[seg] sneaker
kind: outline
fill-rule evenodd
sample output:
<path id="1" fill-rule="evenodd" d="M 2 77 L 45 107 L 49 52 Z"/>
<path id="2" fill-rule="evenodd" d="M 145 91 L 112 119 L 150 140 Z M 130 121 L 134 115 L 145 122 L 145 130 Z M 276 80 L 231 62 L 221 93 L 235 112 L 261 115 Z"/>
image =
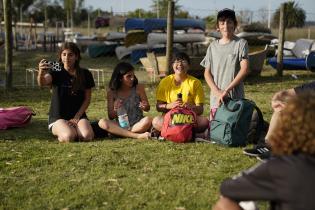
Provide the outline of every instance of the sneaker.
<path id="1" fill-rule="evenodd" d="M 243 154 L 254 157 L 256 157 L 262 154 L 266 153 L 270 153 L 270 149 L 268 147 L 264 146 L 255 146 L 254 148 L 250 149 L 245 149 L 243 150 Z"/>
<path id="2" fill-rule="evenodd" d="M 239 205 L 242 209 L 247 210 L 259 210 L 259 209 L 256 202 L 252 201 L 241 201 L 240 203 L 239 201 Z"/>
<path id="3" fill-rule="evenodd" d="M 267 152 L 265 152 L 261 154 L 256 157 L 257 159 L 263 162 L 264 161 L 266 161 L 271 158 L 271 152 L 269 151 Z"/>

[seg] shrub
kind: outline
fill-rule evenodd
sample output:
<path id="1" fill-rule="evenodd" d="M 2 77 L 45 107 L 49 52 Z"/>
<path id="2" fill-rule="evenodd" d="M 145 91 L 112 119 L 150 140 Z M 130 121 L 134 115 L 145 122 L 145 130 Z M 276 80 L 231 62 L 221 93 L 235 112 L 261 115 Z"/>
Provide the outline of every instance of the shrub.
<path id="1" fill-rule="evenodd" d="M 271 30 L 268 28 L 263 24 L 259 22 L 254 22 L 252 23 L 244 26 L 243 29 L 244 32 L 258 32 L 271 33 Z"/>

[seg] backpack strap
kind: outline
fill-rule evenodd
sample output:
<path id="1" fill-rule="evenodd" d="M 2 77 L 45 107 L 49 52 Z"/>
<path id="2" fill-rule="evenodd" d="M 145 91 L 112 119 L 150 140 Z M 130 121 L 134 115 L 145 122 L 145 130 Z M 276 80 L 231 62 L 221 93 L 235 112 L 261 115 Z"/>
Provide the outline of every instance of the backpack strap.
<path id="1" fill-rule="evenodd" d="M 260 137 L 261 134 L 264 129 L 264 120 L 261 110 L 256 106 L 258 105 L 254 104 L 254 109 L 256 110 L 258 117 L 258 123 L 256 133 L 256 137 L 257 141 L 256 144 L 260 144 L 263 143 Z M 264 139 L 263 140 L 264 142 Z"/>

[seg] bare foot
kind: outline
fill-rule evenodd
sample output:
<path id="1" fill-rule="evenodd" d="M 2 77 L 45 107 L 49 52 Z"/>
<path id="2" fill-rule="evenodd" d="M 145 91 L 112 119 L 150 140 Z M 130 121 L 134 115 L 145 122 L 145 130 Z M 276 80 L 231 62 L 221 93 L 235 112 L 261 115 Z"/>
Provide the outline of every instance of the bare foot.
<path id="1" fill-rule="evenodd" d="M 141 139 L 150 139 L 151 135 L 150 132 L 146 132 L 144 133 L 138 134 L 138 137 L 136 138 Z"/>

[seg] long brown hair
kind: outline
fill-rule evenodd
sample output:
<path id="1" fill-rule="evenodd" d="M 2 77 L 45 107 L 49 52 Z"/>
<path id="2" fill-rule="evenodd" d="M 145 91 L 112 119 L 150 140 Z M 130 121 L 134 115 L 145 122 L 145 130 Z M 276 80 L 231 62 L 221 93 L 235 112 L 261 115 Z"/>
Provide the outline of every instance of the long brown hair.
<path id="1" fill-rule="evenodd" d="M 69 50 L 73 52 L 76 55 L 77 59 L 75 62 L 74 66 L 76 71 L 75 75 L 75 79 L 73 83 L 73 90 L 77 91 L 80 90 L 84 89 L 85 83 L 85 78 L 84 73 L 80 66 L 80 62 L 81 58 L 80 51 L 79 47 L 74 43 L 72 42 L 66 42 L 64 43 L 63 43 L 59 50 L 58 55 L 58 59 L 61 64 L 62 62 L 61 55 L 64 50 Z"/>
<path id="2" fill-rule="evenodd" d="M 277 155 L 285 155 L 297 153 L 303 153 L 313 155 L 315 155 L 315 125 L 314 121 L 315 117 L 315 91 L 304 93 L 290 99 L 287 104 L 285 108 L 280 112 L 276 124 L 275 130 L 272 134 L 268 140 L 272 148 L 272 152 Z"/>
<path id="3" fill-rule="evenodd" d="M 122 83 L 122 79 L 124 75 L 131 71 L 134 71 L 134 67 L 129 63 L 125 62 L 122 62 L 118 63 L 114 69 L 114 70 L 111 77 L 109 84 L 109 88 L 112 90 L 117 90 L 121 87 Z M 133 83 L 133 87 L 137 86 L 138 82 L 138 80 L 136 76 L 135 75 Z"/>

